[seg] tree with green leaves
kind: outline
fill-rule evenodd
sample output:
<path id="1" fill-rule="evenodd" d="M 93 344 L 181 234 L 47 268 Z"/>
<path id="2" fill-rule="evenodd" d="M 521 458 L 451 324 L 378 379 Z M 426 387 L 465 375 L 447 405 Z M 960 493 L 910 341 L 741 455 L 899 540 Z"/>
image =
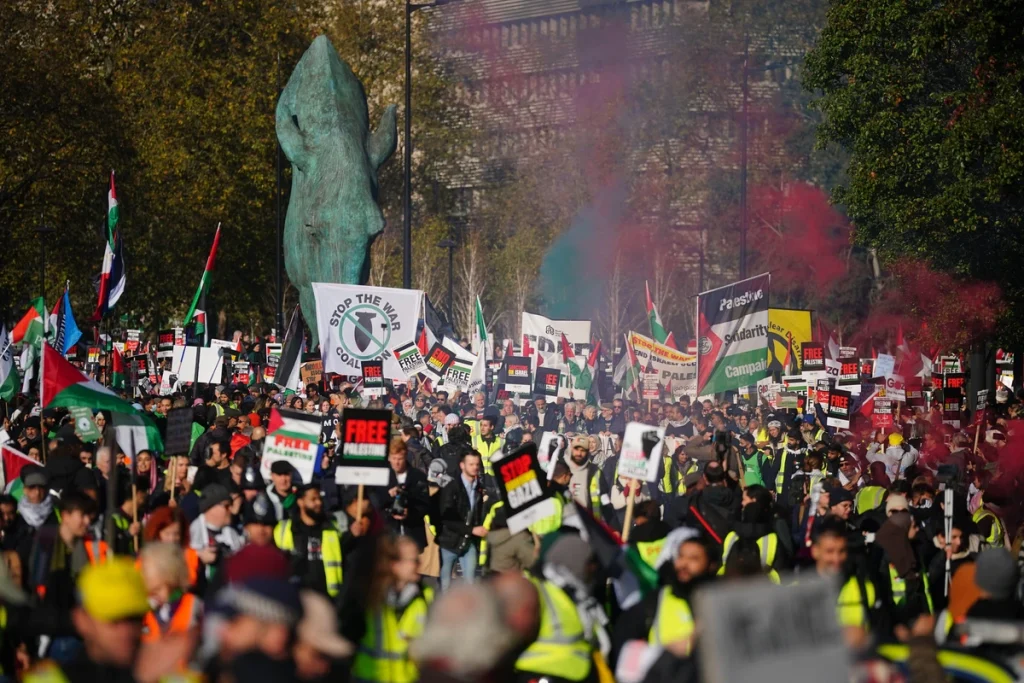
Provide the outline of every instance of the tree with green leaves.
<path id="1" fill-rule="evenodd" d="M 855 224 L 855 240 L 875 248 L 884 261 L 894 262 L 909 258 L 929 262 L 933 267 L 957 276 L 996 281 L 1009 305 L 1000 319 L 999 334 L 1002 343 L 1024 343 L 1024 323 L 1012 313 L 1024 302 L 1024 239 L 1024 115 L 1024 14 L 1015 0 L 968 0 L 956 3 L 937 3 L 926 0 L 833 0 L 825 27 L 806 64 L 804 84 L 821 95 L 816 104 L 825 117 L 818 131 L 819 144 L 840 144 L 850 155 L 848 180 L 834 190 L 833 199 L 845 209 Z"/>

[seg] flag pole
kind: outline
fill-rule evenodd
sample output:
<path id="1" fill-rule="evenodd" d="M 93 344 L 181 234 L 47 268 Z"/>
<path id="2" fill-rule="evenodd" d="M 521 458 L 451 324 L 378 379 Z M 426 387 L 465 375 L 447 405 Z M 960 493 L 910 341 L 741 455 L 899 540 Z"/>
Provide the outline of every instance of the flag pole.
<path id="1" fill-rule="evenodd" d="M 44 298 L 43 303 L 43 336 L 40 342 L 39 367 L 39 373 L 38 382 L 40 402 L 40 420 L 41 446 L 41 456 L 44 467 L 47 462 L 47 436 L 42 418 L 42 411 L 44 407 L 45 382 L 44 375 L 44 367 L 45 347 L 47 343 L 46 338 L 48 323 L 48 318 Z"/>

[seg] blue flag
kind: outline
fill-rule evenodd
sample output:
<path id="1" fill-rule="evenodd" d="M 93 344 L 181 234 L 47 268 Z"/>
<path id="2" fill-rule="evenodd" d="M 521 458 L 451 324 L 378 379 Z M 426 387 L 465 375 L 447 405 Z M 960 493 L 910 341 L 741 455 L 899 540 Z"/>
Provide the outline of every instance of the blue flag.
<path id="1" fill-rule="evenodd" d="M 58 312 L 56 329 L 54 341 L 54 346 L 62 355 L 66 355 L 71 348 L 76 344 L 83 334 L 78 327 L 73 315 L 68 293 L 66 289 L 61 300 Z"/>

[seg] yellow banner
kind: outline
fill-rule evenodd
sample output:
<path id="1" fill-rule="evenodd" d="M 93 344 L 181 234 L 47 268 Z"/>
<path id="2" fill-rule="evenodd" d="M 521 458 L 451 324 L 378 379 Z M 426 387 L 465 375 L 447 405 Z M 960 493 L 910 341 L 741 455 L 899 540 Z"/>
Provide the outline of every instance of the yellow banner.
<path id="1" fill-rule="evenodd" d="M 801 361 L 801 350 L 802 344 L 813 340 L 811 320 L 811 311 L 791 309 L 768 308 L 769 329 L 768 336 L 769 365 L 767 370 L 784 372 L 787 353 L 790 348 L 793 355 L 792 366 L 795 370 L 799 368 Z"/>

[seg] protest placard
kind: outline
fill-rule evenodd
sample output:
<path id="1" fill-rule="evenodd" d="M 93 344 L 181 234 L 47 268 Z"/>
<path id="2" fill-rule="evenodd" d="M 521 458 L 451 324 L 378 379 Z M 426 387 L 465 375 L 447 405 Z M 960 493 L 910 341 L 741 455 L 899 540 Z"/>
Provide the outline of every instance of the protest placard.
<path id="1" fill-rule="evenodd" d="M 449 366 L 455 358 L 455 354 L 450 350 L 446 348 L 439 342 L 435 342 L 425 358 L 425 369 L 423 373 L 435 381 L 441 381 Z"/>
<path id="2" fill-rule="evenodd" d="M 556 507 L 546 484 L 546 473 L 539 461 L 537 444 L 530 441 L 507 455 L 503 454 L 491 460 L 500 495 L 504 504 L 508 530 L 514 534 L 526 529 L 533 523 L 555 513 Z"/>
<path id="3" fill-rule="evenodd" d="M 823 344 L 819 342 L 804 342 L 801 346 L 801 373 L 814 372 L 825 372 L 825 357 Z"/>
<path id="4" fill-rule="evenodd" d="M 538 367 L 536 374 L 536 378 L 534 392 L 534 397 L 543 397 L 549 403 L 556 401 L 558 393 L 561 374 L 560 370 L 546 367 Z"/>
<path id="5" fill-rule="evenodd" d="M 565 436 L 549 430 L 543 433 L 538 449 L 538 459 L 542 468 L 545 472 L 550 473 L 555 463 L 559 460 L 564 458 L 567 446 L 567 441 Z"/>
<path id="6" fill-rule="evenodd" d="M 446 370 L 443 382 L 443 386 L 451 390 L 456 390 L 465 391 L 469 388 L 473 366 L 473 362 L 456 356 L 452 361 Z"/>
<path id="7" fill-rule="evenodd" d="M 852 400 L 852 395 L 850 391 L 834 389 L 829 392 L 829 402 L 827 418 L 827 426 L 843 429 L 849 429 L 850 425 L 850 412 Z"/>
<path id="8" fill-rule="evenodd" d="M 192 346 L 174 346 L 171 371 L 183 382 L 192 382 L 196 377 L 196 361 L 198 356 L 199 364 L 198 383 L 217 384 L 221 383 L 223 371 L 223 359 L 218 349 Z"/>
<path id="9" fill-rule="evenodd" d="M 873 373 L 873 377 L 889 377 L 894 373 L 895 365 L 895 360 L 894 356 L 887 354 L 878 354 L 874 361 Z"/>
<path id="10" fill-rule="evenodd" d="M 651 482 L 656 479 L 661 457 L 665 432 L 665 428 L 652 426 L 637 422 L 630 422 L 626 426 L 619 463 L 619 476 Z"/>
<path id="11" fill-rule="evenodd" d="M 885 396 L 890 399 L 897 402 L 906 402 L 906 384 L 904 378 L 900 375 L 889 374 L 885 379 Z"/>
<path id="12" fill-rule="evenodd" d="M 658 400 L 660 396 L 659 378 L 657 373 L 643 373 L 642 378 L 642 400 Z"/>
<path id="13" fill-rule="evenodd" d="M 943 388 L 943 400 L 942 404 L 943 412 L 943 424 L 947 424 L 955 429 L 960 429 L 961 425 L 961 410 L 963 394 L 961 388 L 949 387 Z"/>
<path id="14" fill-rule="evenodd" d="M 529 358 L 524 356 L 508 356 L 504 361 L 501 368 L 498 381 L 509 394 L 518 394 L 528 396 L 532 394 L 533 388 L 531 380 L 531 363 Z"/>
<path id="15" fill-rule="evenodd" d="M 412 377 L 420 373 L 425 371 L 425 361 L 419 349 L 413 341 L 408 343 L 394 348 L 393 352 L 403 373 L 408 377 Z"/>
<path id="16" fill-rule="evenodd" d="M 173 351 L 176 341 L 176 337 L 175 330 L 171 328 L 159 330 L 157 336 L 157 358 L 171 358 L 173 355 Z"/>
<path id="17" fill-rule="evenodd" d="M 785 391 L 803 395 L 807 395 L 808 384 L 808 380 L 802 375 L 783 376 L 781 379 Z"/>
<path id="18" fill-rule="evenodd" d="M 707 683 L 735 683 L 739 681 L 781 681 L 805 683 L 845 683 L 850 680 L 849 655 L 836 617 L 837 589 L 832 578 L 813 576 L 800 579 L 799 585 L 779 586 L 765 578 L 714 586 L 697 593 L 696 611 L 702 615 L 703 632 L 699 640 L 701 679 Z"/>
<path id="19" fill-rule="evenodd" d="M 140 344 L 141 330 L 135 329 L 129 329 L 127 332 L 127 338 L 125 344 L 125 355 L 133 355 L 138 351 Z"/>
<path id="20" fill-rule="evenodd" d="M 375 410 L 346 408 L 341 415 L 341 442 L 338 447 L 338 453 L 341 459 L 336 470 L 336 483 L 341 484 L 351 484 L 373 486 L 387 486 L 390 478 L 390 470 L 387 458 L 390 435 L 391 412 L 387 410 Z"/>
<path id="21" fill-rule="evenodd" d="M 860 368 L 857 359 L 844 359 L 841 361 L 837 387 L 850 392 L 850 394 L 859 395 L 860 391 Z"/>
<path id="22" fill-rule="evenodd" d="M 905 395 L 907 405 L 911 407 L 925 407 L 926 403 L 923 390 L 923 382 L 922 378 L 916 377 L 908 377 L 905 381 Z"/>
<path id="23" fill-rule="evenodd" d="M 282 460 L 289 463 L 304 483 L 311 483 L 319 452 L 320 417 L 295 411 L 273 409 L 267 428 L 268 432 L 264 444 L 260 470 L 265 481 L 271 481 L 271 467 L 273 463 Z"/>
<path id="24" fill-rule="evenodd" d="M 165 451 L 168 456 L 177 455 L 189 455 L 191 448 L 191 437 L 193 417 L 193 410 L 188 407 L 172 408 L 167 417 L 167 425 L 165 443 Z"/>
<path id="25" fill-rule="evenodd" d="M 963 395 L 966 390 L 966 373 L 945 373 L 943 381 L 943 388 L 947 389 L 951 388 L 960 390 Z"/>
<path id="26" fill-rule="evenodd" d="M 75 433 L 83 443 L 91 443 L 100 438 L 101 433 L 93 418 L 93 413 L 92 409 L 84 406 L 73 406 L 69 408 L 69 412 L 75 427 Z"/>
<path id="27" fill-rule="evenodd" d="M 894 421 L 893 410 L 894 412 L 894 405 L 892 400 L 888 398 L 880 398 L 876 397 L 873 402 L 872 415 L 872 424 L 875 429 L 888 429 L 892 428 Z"/>
<path id="28" fill-rule="evenodd" d="M 383 362 L 379 360 L 362 361 L 363 394 L 368 397 L 379 397 L 385 392 L 383 372 Z"/>
<path id="29" fill-rule="evenodd" d="M 302 385 L 314 384 L 318 384 L 322 381 L 323 365 L 322 360 L 314 360 L 300 364 L 299 374 Z"/>
<path id="30" fill-rule="evenodd" d="M 236 361 L 232 363 L 232 382 L 248 385 L 250 381 L 251 370 L 250 363 L 246 361 Z"/>

